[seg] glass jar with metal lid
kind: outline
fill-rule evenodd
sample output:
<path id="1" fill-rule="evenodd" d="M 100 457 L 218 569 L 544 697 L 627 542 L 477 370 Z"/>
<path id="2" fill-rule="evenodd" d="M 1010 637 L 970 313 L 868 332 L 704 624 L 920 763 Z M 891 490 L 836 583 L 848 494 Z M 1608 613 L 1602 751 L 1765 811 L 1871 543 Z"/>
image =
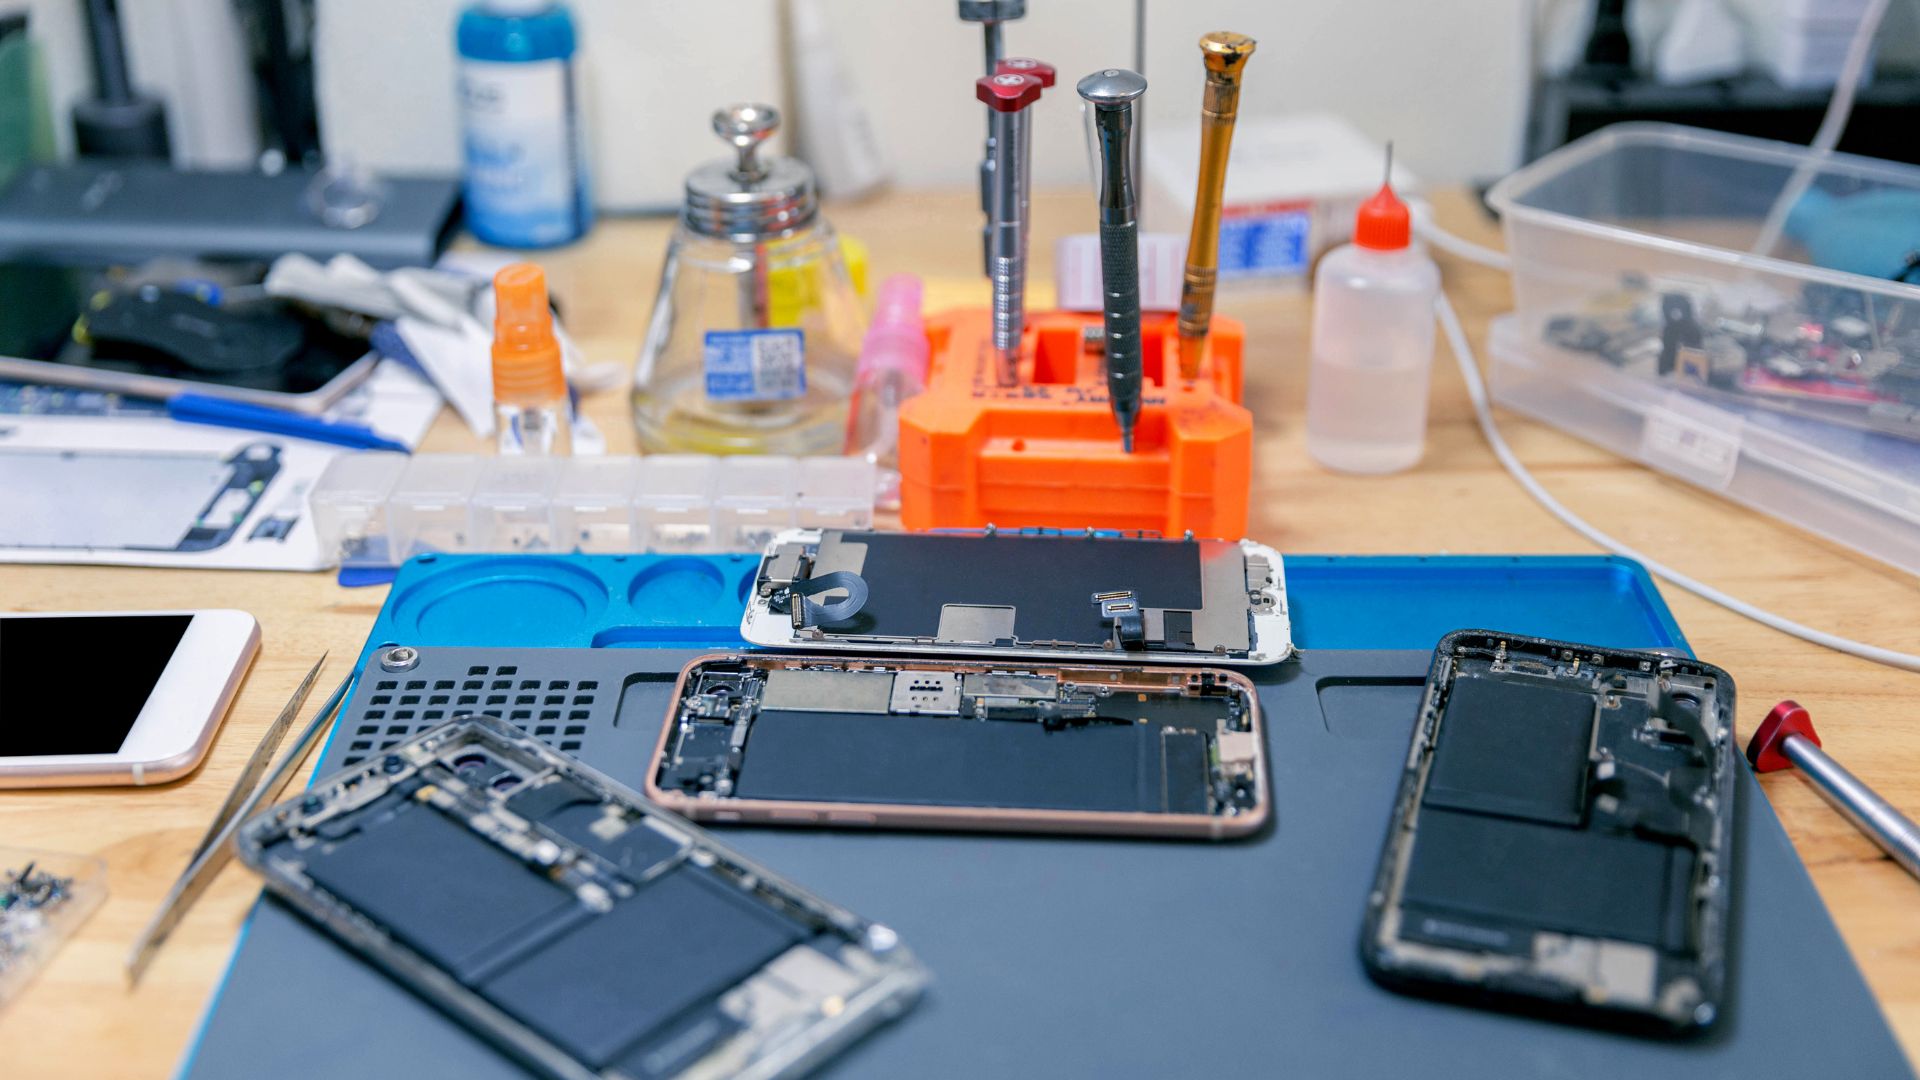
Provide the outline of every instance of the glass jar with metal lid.
<path id="1" fill-rule="evenodd" d="M 775 133 L 780 115 L 770 106 L 743 103 L 715 112 L 712 129 L 735 149 L 736 160 L 710 162 L 687 176 L 684 209 L 666 256 L 660 288 L 635 375 L 634 418 L 641 446 L 647 451 L 807 454 L 840 453 L 845 437 L 848 401 L 865 320 L 835 234 L 820 213 L 813 174 L 805 164 L 790 158 L 759 159 L 758 147 Z"/>

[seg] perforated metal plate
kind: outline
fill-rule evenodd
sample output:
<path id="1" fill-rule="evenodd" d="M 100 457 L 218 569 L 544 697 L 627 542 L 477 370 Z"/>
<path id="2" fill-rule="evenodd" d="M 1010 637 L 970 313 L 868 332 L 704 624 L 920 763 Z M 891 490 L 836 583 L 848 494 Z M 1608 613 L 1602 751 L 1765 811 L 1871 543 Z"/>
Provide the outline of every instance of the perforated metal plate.
<path id="1" fill-rule="evenodd" d="M 634 672 L 633 654 L 622 650 L 422 649 L 413 667 L 396 671 L 380 662 L 389 652 L 374 653 L 326 748 L 318 772 L 349 767 L 458 715 L 490 714 L 560 751 L 596 760 L 607 754 L 647 751 L 663 715 L 655 707 L 639 721 L 621 724 L 620 707 L 623 691 L 634 683 L 671 684 L 678 672 Z M 544 662 L 531 665 L 529 655 Z"/>

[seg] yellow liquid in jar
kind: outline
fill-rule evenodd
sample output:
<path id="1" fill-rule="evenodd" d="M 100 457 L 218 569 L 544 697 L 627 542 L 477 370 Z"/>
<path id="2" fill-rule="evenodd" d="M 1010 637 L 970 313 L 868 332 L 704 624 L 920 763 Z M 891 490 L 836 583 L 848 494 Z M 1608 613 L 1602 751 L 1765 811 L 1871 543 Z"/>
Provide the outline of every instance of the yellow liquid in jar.
<path id="1" fill-rule="evenodd" d="M 798 456 L 841 453 L 845 443 L 851 387 L 841 371 L 851 370 L 851 360 L 809 357 L 805 394 L 798 398 L 763 402 L 713 401 L 706 395 L 704 373 L 697 369 L 654 380 L 655 385 L 635 391 L 633 398 L 636 431 L 642 448 L 649 452 L 682 452 L 712 454 L 781 454 Z"/>

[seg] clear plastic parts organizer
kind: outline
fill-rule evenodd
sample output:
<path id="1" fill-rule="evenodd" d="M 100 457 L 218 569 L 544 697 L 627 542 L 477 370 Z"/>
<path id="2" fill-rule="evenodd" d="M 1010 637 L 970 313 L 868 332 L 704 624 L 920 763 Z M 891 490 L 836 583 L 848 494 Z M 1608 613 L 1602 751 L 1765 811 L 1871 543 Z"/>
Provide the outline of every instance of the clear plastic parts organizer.
<path id="1" fill-rule="evenodd" d="M 664 455 L 592 458 L 495 457 L 361 452 L 336 457 L 309 496 L 314 524 L 323 548 L 347 567 L 385 567 L 428 552 L 583 552 L 590 553 L 759 551 L 776 532 L 791 527 L 860 529 L 872 525 L 875 467 L 865 459 L 830 457 Z"/>
<path id="2" fill-rule="evenodd" d="M 1490 349 L 1495 400 L 1595 443 L 1907 570 L 1920 574 L 1920 286 L 1896 280 L 1920 244 L 1920 168 L 1837 154 L 1816 158 L 1801 147 L 1659 124 L 1614 125 L 1564 147 L 1504 179 L 1487 197 L 1504 219 L 1517 311 L 1495 325 Z M 1768 217 L 1785 191 L 1784 228 L 1769 254 L 1757 254 Z"/>

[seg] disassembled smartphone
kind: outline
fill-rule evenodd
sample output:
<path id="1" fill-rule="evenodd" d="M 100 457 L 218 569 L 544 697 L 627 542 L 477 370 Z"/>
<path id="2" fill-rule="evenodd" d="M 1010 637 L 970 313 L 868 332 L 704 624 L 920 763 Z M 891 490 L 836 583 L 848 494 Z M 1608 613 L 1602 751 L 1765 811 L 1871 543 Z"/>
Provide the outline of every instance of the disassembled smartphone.
<path id="1" fill-rule="evenodd" d="M 236 836 L 238 855 L 304 916 L 428 1000 L 543 1075 L 560 1078 L 787 1077 L 800 1075 L 915 1002 L 928 977 L 891 930 L 824 902 L 592 770 L 487 716 L 447 722 L 249 821 Z"/>
<path id="2" fill-rule="evenodd" d="M 1670 655 L 1621 651 L 1475 630 L 1450 633 L 1436 650 L 1361 938 L 1364 963 L 1374 979 L 1398 989 L 1553 1012 L 1569 1018 L 1681 1033 L 1703 1030 L 1715 1022 L 1727 983 L 1734 780 L 1734 682 L 1716 666 Z"/>
<path id="3" fill-rule="evenodd" d="M 1255 665 L 1280 662 L 1292 652 L 1281 556 L 1271 548 L 1248 541 L 1176 539 L 1106 532 L 1064 533 L 1050 530 L 986 531 L 974 533 L 891 533 L 796 529 L 775 536 L 763 558 L 742 624 L 742 636 L 751 643 L 772 647 L 920 654 L 976 654 L 1054 660 L 1122 659 L 1134 663 Z"/>
<path id="4" fill-rule="evenodd" d="M 645 782 L 648 796 L 697 820 L 1106 834 L 1219 839 L 1257 831 L 1269 815 L 1268 780 L 1255 687 L 1241 675 L 1221 670 L 1137 666 L 1061 667 L 999 661 L 967 663 L 911 658 L 869 659 L 753 654 L 702 657 L 684 669 Z"/>

